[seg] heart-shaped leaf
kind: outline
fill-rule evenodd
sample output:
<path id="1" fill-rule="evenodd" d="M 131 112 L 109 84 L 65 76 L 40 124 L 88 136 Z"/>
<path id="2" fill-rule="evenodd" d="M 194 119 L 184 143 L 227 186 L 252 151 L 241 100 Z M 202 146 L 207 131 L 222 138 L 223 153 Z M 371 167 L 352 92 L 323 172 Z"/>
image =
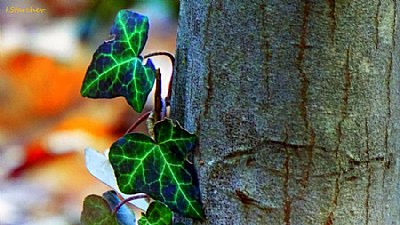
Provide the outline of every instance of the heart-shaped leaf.
<path id="1" fill-rule="evenodd" d="M 85 198 L 83 205 L 83 210 L 81 214 L 81 225 L 119 225 L 116 217 L 117 216 L 112 214 L 112 210 L 106 200 L 104 200 L 101 196 L 95 195 L 90 195 Z"/>
<path id="2" fill-rule="evenodd" d="M 113 211 L 120 202 L 120 200 L 117 195 L 115 191 L 108 191 L 103 194 L 103 197 L 93 194 L 86 197 L 83 204 L 83 210 L 81 214 L 81 225 L 136 225 L 136 220 L 135 216 L 132 210 L 125 205 L 122 205 L 117 212 L 113 215 Z"/>
<path id="3" fill-rule="evenodd" d="M 109 159 L 114 170 L 118 185 L 121 191 L 129 194 L 141 192 L 146 193 L 156 200 L 163 202 L 172 210 L 182 215 L 198 219 L 204 219 L 204 214 L 200 200 L 197 176 L 194 167 L 186 158 L 188 153 L 193 149 L 197 137 L 183 129 L 179 125 L 175 126 L 170 119 L 166 119 L 155 124 L 154 129 L 154 139 L 141 133 L 131 133 L 127 134 L 115 142 L 110 148 Z"/>
<path id="4" fill-rule="evenodd" d="M 129 105 L 131 105 L 135 111 L 141 112 L 154 83 L 155 75 L 155 68 L 150 59 L 144 66 L 142 63 L 142 57 L 139 56 L 144 47 L 147 38 L 149 26 L 148 18 L 132 11 L 128 10 L 122 10 L 118 13 L 111 30 L 112 39 L 104 42 L 96 51 L 86 73 L 81 89 L 82 96 L 93 98 L 111 98 L 121 96 L 125 97 Z"/>
<path id="5" fill-rule="evenodd" d="M 153 201 L 150 205 L 145 215 L 143 213 L 137 224 L 141 225 L 168 225 L 172 224 L 172 218 L 173 214 L 171 210 L 166 206 L 162 203 L 158 201 Z"/>
<path id="6" fill-rule="evenodd" d="M 113 169 L 106 155 L 100 153 L 95 150 L 90 148 L 85 148 L 85 159 L 86 167 L 91 174 L 102 182 L 116 191 L 125 199 L 130 197 L 134 195 L 129 195 L 122 193 L 119 189 L 114 173 Z M 130 203 L 141 209 L 145 211 L 148 208 L 149 204 L 146 200 L 141 198 L 141 199 L 132 200 Z"/>

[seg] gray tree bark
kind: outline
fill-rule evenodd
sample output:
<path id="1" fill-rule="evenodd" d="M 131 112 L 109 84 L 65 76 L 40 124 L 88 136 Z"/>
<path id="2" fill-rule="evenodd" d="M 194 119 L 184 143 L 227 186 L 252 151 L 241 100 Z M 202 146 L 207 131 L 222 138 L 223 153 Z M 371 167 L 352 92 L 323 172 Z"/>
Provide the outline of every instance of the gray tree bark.
<path id="1" fill-rule="evenodd" d="M 192 224 L 224 224 L 307 225 L 311 224 L 334 225 L 359 224 L 374 225 L 400 225 L 400 44 L 399 0 L 313 0 L 253 0 L 249 1 L 231 0 L 181 0 L 176 59 L 177 63 L 173 94 L 171 114 L 188 129 L 199 135 L 199 145 L 194 157 L 194 164 L 197 168 L 207 221 Z"/>

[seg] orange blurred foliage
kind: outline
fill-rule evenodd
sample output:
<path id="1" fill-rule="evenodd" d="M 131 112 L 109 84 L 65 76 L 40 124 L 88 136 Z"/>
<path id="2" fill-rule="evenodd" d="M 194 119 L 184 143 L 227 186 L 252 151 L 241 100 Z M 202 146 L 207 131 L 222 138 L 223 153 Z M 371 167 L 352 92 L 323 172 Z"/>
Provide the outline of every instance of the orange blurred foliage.
<path id="1" fill-rule="evenodd" d="M 80 129 L 85 131 L 95 136 L 102 137 L 109 136 L 111 131 L 110 130 L 112 129 L 111 124 L 109 124 L 105 121 L 92 117 L 89 114 L 88 116 L 82 115 L 71 115 L 63 120 L 58 124 L 54 127 L 54 131 L 71 130 L 75 130 Z"/>
<path id="2" fill-rule="evenodd" d="M 12 85 L 22 92 L 16 94 L 23 94 L 25 106 L 24 108 L 33 114 L 43 116 L 54 115 L 61 112 L 75 100 L 80 97 L 79 92 L 81 84 L 86 68 L 79 68 L 67 66 L 57 62 L 53 59 L 43 56 L 38 56 L 25 53 L 21 53 L 9 58 L 6 64 L 6 72 L 11 78 Z"/>

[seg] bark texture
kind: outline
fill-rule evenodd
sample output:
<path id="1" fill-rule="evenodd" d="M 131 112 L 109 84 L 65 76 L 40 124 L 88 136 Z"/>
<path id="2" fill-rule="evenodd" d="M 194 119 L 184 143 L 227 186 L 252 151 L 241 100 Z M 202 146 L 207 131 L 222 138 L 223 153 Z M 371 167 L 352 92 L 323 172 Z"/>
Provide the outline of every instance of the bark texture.
<path id="1" fill-rule="evenodd" d="M 199 144 L 193 161 L 197 168 L 207 221 L 184 223 L 227 225 L 235 224 L 296 225 L 345 225 L 349 224 L 390 225 L 400 224 L 400 27 L 399 23 L 400 1 L 396 0 L 284 0 L 229 0 L 182 0 L 177 41 L 177 62 L 171 115 L 188 129 L 199 135 Z"/>

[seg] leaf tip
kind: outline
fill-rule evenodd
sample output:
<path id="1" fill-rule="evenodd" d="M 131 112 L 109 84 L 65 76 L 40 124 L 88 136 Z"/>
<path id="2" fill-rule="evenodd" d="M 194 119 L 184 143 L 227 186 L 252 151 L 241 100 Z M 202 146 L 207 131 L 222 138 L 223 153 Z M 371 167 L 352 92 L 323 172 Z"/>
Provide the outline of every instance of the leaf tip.
<path id="1" fill-rule="evenodd" d="M 155 67 L 155 66 L 152 61 L 151 59 L 147 59 L 147 60 L 145 64 L 146 67 L 149 68 L 154 71 L 156 70 Z"/>

